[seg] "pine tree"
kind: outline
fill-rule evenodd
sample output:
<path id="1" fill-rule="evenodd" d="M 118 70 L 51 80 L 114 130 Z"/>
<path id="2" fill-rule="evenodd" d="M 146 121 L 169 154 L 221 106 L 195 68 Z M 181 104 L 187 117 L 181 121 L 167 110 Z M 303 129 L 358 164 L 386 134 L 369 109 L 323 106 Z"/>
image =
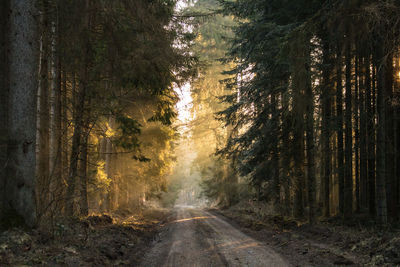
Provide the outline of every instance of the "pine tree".
<path id="1" fill-rule="evenodd" d="M 36 184 L 35 171 L 36 158 L 35 155 L 36 131 L 36 98 L 39 52 L 37 11 L 35 1 L 10 1 L 9 53 L 9 93 L 8 128 L 9 132 L 8 151 L 8 167 L 5 185 L 7 202 L 9 206 L 7 208 L 15 210 L 19 215 L 23 217 L 27 225 L 32 226 L 36 225 L 36 211 L 35 188 Z"/>

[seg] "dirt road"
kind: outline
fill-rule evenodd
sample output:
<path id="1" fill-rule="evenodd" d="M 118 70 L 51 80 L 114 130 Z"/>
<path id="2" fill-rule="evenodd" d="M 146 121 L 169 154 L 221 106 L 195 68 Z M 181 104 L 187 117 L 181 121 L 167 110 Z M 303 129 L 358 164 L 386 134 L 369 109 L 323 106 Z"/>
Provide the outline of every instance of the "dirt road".
<path id="1" fill-rule="evenodd" d="M 167 229 L 161 233 L 152 250 L 146 256 L 141 266 L 275 266 L 288 266 L 289 264 L 270 248 L 246 235 L 238 230 L 222 219 L 204 210 L 186 207 L 176 207 L 176 219 L 167 225 Z"/>

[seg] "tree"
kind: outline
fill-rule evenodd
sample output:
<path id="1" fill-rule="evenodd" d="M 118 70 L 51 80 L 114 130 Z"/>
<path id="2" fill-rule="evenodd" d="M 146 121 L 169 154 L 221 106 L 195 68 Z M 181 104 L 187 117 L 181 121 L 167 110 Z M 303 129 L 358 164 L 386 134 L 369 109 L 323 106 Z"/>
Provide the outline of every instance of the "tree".
<path id="1" fill-rule="evenodd" d="M 23 217 L 27 225 L 32 226 L 36 225 L 36 212 L 35 187 L 36 183 L 35 172 L 36 157 L 35 155 L 36 133 L 36 99 L 39 43 L 38 42 L 38 22 L 36 21 L 38 17 L 35 1 L 12 1 L 10 3 L 10 22 L 9 35 L 10 39 L 9 46 L 10 51 L 9 58 L 9 116 L 8 127 L 9 131 L 8 154 L 8 168 L 6 180 L 7 208 L 15 210 L 19 215 Z"/>
<path id="2" fill-rule="evenodd" d="M 8 57 L 8 34 L 9 18 L 8 14 L 9 6 L 9 1 L 2 1 L 0 5 L 0 12 L 1 10 L 0 19 L 0 71 L 0 151 L 0 193 L 1 197 L 0 202 L 0 221 L 3 216 L 3 210 L 5 207 L 6 202 L 5 185 L 6 172 L 5 167 L 7 162 L 7 158 L 8 124 L 8 95 L 9 91 L 8 80 L 8 70 L 9 66 Z"/>
<path id="3" fill-rule="evenodd" d="M 233 93 L 223 98 L 228 107 L 220 113 L 227 124 L 232 125 L 239 135 L 229 138 L 226 147 L 221 150 L 229 159 L 235 160 L 242 176 L 249 178 L 250 184 L 256 192 L 263 192 L 273 181 L 261 173 L 274 173 L 271 155 L 279 155 L 282 163 L 280 173 L 285 181 L 285 203 L 298 219 L 304 218 L 308 207 L 310 223 L 313 217 L 314 195 L 314 180 L 319 193 L 316 197 L 323 205 L 323 214 L 327 217 L 341 214 L 345 222 L 354 217 L 353 209 L 364 214 L 368 207 L 371 218 L 382 224 L 386 224 L 388 218 L 396 220 L 399 188 L 395 170 L 396 153 L 394 148 L 399 138 L 394 135 L 396 118 L 391 100 L 398 90 L 394 85 L 395 63 L 393 51 L 399 51 L 400 34 L 397 30 L 399 4 L 391 1 L 295 1 L 289 5 L 284 2 L 257 0 L 250 3 L 241 1 L 223 1 L 224 13 L 235 16 L 239 24 L 234 29 L 233 47 L 229 51 L 230 58 L 237 64 L 229 73 L 238 75 L 244 72 L 248 78 L 240 82 L 228 79 L 227 87 Z M 282 96 L 282 108 L 276 109 L 273 99 L 278 91 Z M 276 137 L 280 144 L 276 153 Z M 281 129 L 280 133 L 276 134 L 275 129 Z"/>
<path id="4" fill-rule="evenodd" d="M 353 155 L 352 114 L 352 61 L 350 37 L 350 30 L 347 34 L 347 37 L 345 51 L 345 152 L 344 175 L 344 189 L 343 212 L 345 219 L 350 218 L 352 213 L 353 207 L 353 162 L 352 153 Z"/>
<path id="5" fill-rule="evenodd" d="M 47 0 L 42 0 L 41 21 L 41 27 L 40 54 L 39 71 L 38 104 L 38 113 L 37 118 L 38 122 L 37 141 L 39 147 L 37 155 L 37 185 L 36 187 L 38 191 L 37 198 L 38 212 L 39 219 L 41 217 L 48 211 L 50 186 L 50 160 L 49 156 L 50 148 L 49 143 L 50 139 L 49 130 L 50 113 L 49 102 L 49 81 L 48 72 L 50 49 L 50 40 L 48 35 L 49 29 L 49 21 L 48 17 L 49 9 L 49 4 Z"/>

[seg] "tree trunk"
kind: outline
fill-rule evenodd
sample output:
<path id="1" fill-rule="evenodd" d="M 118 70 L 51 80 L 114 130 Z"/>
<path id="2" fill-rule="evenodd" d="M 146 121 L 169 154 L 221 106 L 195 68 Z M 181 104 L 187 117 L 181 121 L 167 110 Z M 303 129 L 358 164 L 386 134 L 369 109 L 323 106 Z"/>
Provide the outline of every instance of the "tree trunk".
<path id="1" fill-rule="evenodd" d="M 66 195 L 66 200 L 65 211 L 68 216 L 74 215 L 74 209 L 76 182 L 78 175 L 78 164 L 80 151 L 81 147 L 83 126 L 83 118 L 85 110 L 85 105 L 88 89 L 89 55 L 90 45 L 90 41 L 87 35 L 90 26 L 89 13 L 89 7 L 90 1 L 86 0 L 84 14 L 85 18 L 82 25 L 83 29 L 84 37 L 83 43 L 85 51 L 84 57 L 80 67 L 78 92 L 74 100 L 74 110 L 73 119 L 74 129 L 72 139 L 72 141 L 69 172 L 67 184 L 68 184 Z"/>
<path id="2" fill-rule="evenodd" d="M 114 209 L 115 189 L 115 183 L 112 170 L 112 158 L 113 149 L 111 137 L 107 137 L 106 141 L 106 145 L 105 166 L 105 170 L 107 177 L 111 182 L 110 183 L 110 187 L 108 191 L 107 198 L 107 207 L 108 211 L 110 211 Z M 111 129 L 113 129 L 114 125 L 114 119 L 110 114 L 108 124 Z"/>
<path id="3" fill-rule="evenodd" d="M 393 82 L 394 84 L 393 73 L 394 70 L 393 65 L 393 57 L 390 53 L 386 58 L 385 81 L 385 145 L 386 160 L 385 161 L 386 185 L 387 207 L 388 219 L 393 220 L 395 216 L 396 205 L 394 196 L 395 174 L 395 157 L 394 142 L 395 138 L 394 133 L 394 106 L 392 102 L 393 98 Z"/>
<path id="4" fill-rule="evenodd" d="M 62 181 L 61 180 L 61 171 L 62 173 L 61 164 L 61 99 L 61 74 L 59 57 L 57 49 L 58 45 L 58 27 L 56 10 L 54 13 L 51 24 L 51 62 L 50 67 L 51 81 L 50 88 L 51 86 L 50 103 L 50 179 L 50 193 L 51 191 L 50 200 L 52 201 L 54 210 L 54 204 L 59 201 L 58 198 L 61 192 Z"/>
<path id="5" fill-rule="evenodd" d="M 387 63 L 382 63 L 378 65 L 377 82 L 377 137 L 376 160 L 376 207 L 377 223 L 384 225 L 387 223 L 387 208 L 386 187 L 385 183 L 386 177 L 386 146 L 385 142 L 386 128 L 385 116 L 386 110 L 386 102 L 385 104 L 387 86 L 388 86 L 386 79 Z M 378 59 L 383 61 L 384 49 L 379 46 L 377 56 L 378 54 Z"/>
<path id="6" fill-rule="evenodd" d="M 327 41 L 323 41 L 323 67 L 324 65 L 322 76 L 323 74 L 322 81 L 322 112 L 323 116 L 322 121 L 322 136 L 323 146 L 322 151 L 323 155 L 323 170 L 324 170 L 322 183 L 323 185 L 323 214 L 326 218 L 330 216 L 330 188 L 331 166 L 331 161 L 332 153 L 330 145 L 330 140 L 331 132 L 330 128 L 331 122 L 331 95 L 332 91 L 331 86 L 331 70 L 332 62 L 330 52 L 329 45 Z"/>
<path id="7" fill-rule="evenodd" d="M 366 111 L 367 103 L 365 97 L 367 89 L 367 82 L 366 75 L 367 71 L 365 65 L 365 59 L 364 59 L 362 70 L 362 75 L 360 76 L 362 87 L 360 91 L 359 99 L 360 107 L 360 208 L 363 210 L 367 210 L 368 204 L 368 196 L 367 192 L 368 184 L 367 186 L 368 178 L 367 180 L 368 169 L 367 140 L 368 136 L 366 131 L 367 127 L 367 116 Z"/>
<path id="8" fill-rule="evenodd" d="M 276 211 L 281 212 L 280 201 L 280 178 L 279 171 L 280 167 L 279 162 L 279 149 L 278 145 L 279 141 L 279 125 L 278 127 L 279 116 L 277 113 L 277 99 L 276 95 L 272 93 L 271 96 L 271 123 L 273 124 L 272 129 L 273 129 L 271 147 L 272 145 L 272 160 L 273 172 L 272 176 L 273 182 L 273 200 Z"/>
<path id="9" fill-rule="evenodd" d="M 307 89 L 308 83 L 310 80 L 309 73 L 307 66 L 309 59 L 309 39 L 302 33 L 294 37 L 301 39 L 294 43 L 299 43 L 291 50 L 294 54 L 292 65 L 293 65 L 293 103 L 294 125 L 294 140 L 293 151 L 295 183 L 294 212 L 294 216 L 297 218 L 304 218 L 304 198 L 303 193 L 305 186 L 304 151 L 304 118 L 305 110 L 304 103 L 306 103 L 304 94 Z"/>
<path id="10" fill-rule="evenodd" d="M 399 221 L 399 208 L 400 200 L 399 202 L 400 192 L 400 151 L 400 134 L 399 130 L 400 126 L 400 117 L 399 119 L 400 111 L 400 103 L 395 101 L 400 101 L 399 88 L 400 90 L 400 50 L 396 55 L 395 59 L 394 74 L 399 75 L 394 81 L 394 88 L 397 88 L 397 99 L 393 99 L 392 105 L 394 105 L 394 162 L 395 178 L 394 180 L 395 184 L 393 185 L 394 191 L 394 195 L 393 197 L 395 202 L 394 205 L 395 209 L 394 214 L 394 221 L 397 222 Z"/>
<path id="11" fill-rule="evenodd" d="M 9 7 L 9 0 L 4 0 L 0 2 L 0 72 L 0 222 L 2 219 L 6 202 L 5 195 L 6 197 L 5 188 L 5 183 L 6 175 L 5 168 L 7 164 L 7 156 L 8 126 L 8 95 L 9 91 L 8 76 L 9 72 L 8 51 L 8 40 L 9 14 L 8 15 Z"/>
<path id="12" fill-rule="evenodd" d="M 48 1 L 43 0 L 43 8 L 41 17 L 42 31 L 41 41 L 39 74 L 38 107 L 38 123 L 37 121 L 38 129 L 37 133 L 38 135 L 37 140 L 38 144 L 37 163 L 37 183 L 36 187 L 37 193 L 38 219 L 48 211 L 49 197 L 48 199 L 49 189 L 49 181 L 50 177 L 49 166 L 49 94 L 48 82 L 49 80 L 48 73 L 49 42 L 48 33 L 49 28 L 48 19 Z"/>
<path id="13" fill-rule="evenodd" d="M 62 181 L 64 185 L 68 177 L 68 172 L 69 162 L 68 158 L 69 154 L 69 125 L 68 107 L 67 105 L 68 101 L 67 96 L 68 95 L 67 90 L 67 74 L 64 69 L 62 77 L 62 90 L 61 94 L 62 110 L 62 150 L 61 148 L 62 154 Z M 74 75 L 70 75 L 72 76 L 72 91 L 75 91 L 75 79 Z M 61 199 L 65 199 L 65 187 L 63 187 L 61 194 Z"/>
<path id="14" fill-rule="evenodd" d="M 87 130 L 84 134 L 82 138 L 81 153 L 80 157 L 81 159 L 79 167 L 80 187 L 80 215 L 87 216 L 89 212 L 88 204 L 87 185 L 88 187 L 87 179 L 88 181 L 87 172 L 88 148 L 88 146 L 89 128 L 87 128 Z"/>
<path id="15" fill-rule="evenodd" d="M 87 192 L 88 184 L 87 162 L 88 160 L 88 143 L 90 135 L 91 129 L 91 110 L 90 106 L 91 102 L 89 98 L 87 102 L 87 107 L 85 111 L 85 116 L 84 121 L 85 121 L 80 155 L 79 174 L 80 187 L 79 188 L 80 192 L 80 196 L 79 200 L 80 204 L 80 215 L 87 216 L 89 212 L 88 195 L 88 190 Z"/>
<path id="16" fill-rule="evenodd" d="M 336 113 L 337 119 L 336 117 L 337 123 L 337 164 L 339 187 L 339 211 L 342 215 L 344 211 L 344 155 L 343 146 L 344 148 L 343 139 L 343 97 L 342 74 L 342 57 L 340 51 L 338 51 L 336 78 Z M 341 49 L 339 44 L 338 49 Z"/>
<path id="17" fill-rule="evenodd" d="M 359 94 L 360 96 L 359 76 L 359 58 L 360 57 L 356 56 L 355 63 L 355 74 L 354 85 L 355 89 L 354 100 L 354 113 L 353 111 L 355 125 L 354 126 L 355 135 L 354 138 L 354 144 L 355 164 L 354 168 L 355 172 L 355 206 L 356 212 L 360 212 L 360 153 L 359 155 L 360 147 L 360 126 L 359 128 L 360 118 L 359 113 L 360 107 Z"/>
<path id="18" fill-rule="evenodd" d="M 351 59 L 351 45 L 349 42 L 346 49 L 346 70 L 345 77 L 346 81 L 345 104 L 345 162 L 344 191 L 344 219 L 347 219 L 351 217 L 353 209 L 353 176 L 352 151 L 353 149 L 352 142 L 353 137 L 352 134 L 352 77 L 351 73 L 352 69 Z"/>
<path id="19" fill-rule="evenodd" d="M 11 209 L 15 210 L 19 215 L 23 217 L 27 225 L 32 226 L 36 225 L 36 211 L 35 188 L 36 180 L 35 176 L 36 162 L 35 148 L 36 140 L 36 92 L 38 84 L 38 53 L 39 49 L 38 44 L 38 30 L 36 18 L 38 18 L 38 13 L 36 9 L 36 1 L 30 0 L 23 1 L 17 0 L 10 0 L 10 27 L 9 80 L 10 84 L 9 103 L 9 136 L 10 138 L 8 148 L 8 174 L 6 180 L 7 203 Z"/>
<path id="20" fill-rule="evenodd" d="M 100 212 L 104 212 L 108 211 L 107 202 L 107 195 L 106 190 L 102 188 L 98 188 L 99 204 L 99 210 Z M 99 149 L 102 160 L 104 160 L 104 164 L 106 161 L 107 141 L 107 137 L 105 137 L 101 139 L 100 144 L 100 149 Z"/>
<path id="21" fill-rule="evenodd" d="M 314 137 L 314 96 L 312 92 L 311 79 L 309 79 L 309 85 L 308 83 L 305 91 L 307 104 L 306 117 L 306 133 L 307 155 L 307 161 L 308 165 L 307 176 L 308 193 L 309 219 L 308 217 L 310 223 L 314 223 L 315 219 L 315 168 Z M 307 71 L 310 71 L 309 67 Z"/>
<path id="22" fill-rule="evenodd" d="M 376 212 L 375 199 L 375 135 L 374 110 L 373 99 L 375 96 L 371 90 L 372 81 L 371 80 L 371 71 L 370 56 L 368 56 L 365 61 L 366 75 L 365 74 L 366 82 L 366 95 L 367 127 L 366 132 L 367 138 L 367 172 L 368 190 L 369 210 L 370 216 L 374 218 Z"/>
<path id="23" fill-rule="evenodd" d="M 397 179 L 395 181 L 396 183 L 394 189 L 395 187 L 395 213 L 395 221 L 398 222 L 399 220 L 399 210 L 398 210 L 400 206 L 400 170 L 400 116 L 399 118 L 400 111 L 400 107 L 397 107 L 397 110 L 394 115 L 395 117 L 395 128 L 394 133 L 396 138 L 395 141 L 395 147 L 396 151 L 395 156 L 395 165 L 396 175 Z"/>
<path id="24" fill-rule="evenodd" d="M 290 191 L 291 183 L 290 179 L 291 175 L 290 174 L 292 171 L 290 167 L 292 153 L 290 153 L 291 148 L 290 141 L 289 137 L 292 130 L 290 126 L 289 120 L 286 116 L 282 116 L 282 149 L 281 162 L 282 160 L 281 166 L 286 166 L 282 169 L 281 176 L 281 180 L 284 187 L 284 193 L 285 197 L 284 201 L 285 211 L 284 209 L 286 215 L 290 215 L 292 204 Z M 289 104 L 290 97 L 288 93 L 282 93 L 282 107 L 288 108 Z"/>
<path id="25" fill-rule="evenodd" d="M 66 195 L 66 200 L 65 209 L 66 215 L 70 216 L 74 215 L 74 203 L 76 198 L 75 193 L 76 180 L 78 176 L 78 165 L 81 143 L 82 132 L 83 124 L 83 119 L 84 107 L 86 96 L 86 78 L 85 80 L 86 75 L 83 72 L 80 83 L 78 96 L 76 98 L 77 103 L 74 109 L 74 120 L 73 118 L 74 126 L 74 130 L 72 138 L 72 145 L 71 150 L 70 161 L 69 174 L 67 183 L 68 185 Z"/>

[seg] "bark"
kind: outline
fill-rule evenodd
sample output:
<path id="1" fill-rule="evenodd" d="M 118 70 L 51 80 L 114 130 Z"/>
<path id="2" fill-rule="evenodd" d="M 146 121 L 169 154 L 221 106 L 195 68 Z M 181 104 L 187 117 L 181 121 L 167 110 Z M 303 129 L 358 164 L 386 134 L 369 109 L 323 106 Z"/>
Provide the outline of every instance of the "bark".
<path id="1" fill-rule="evenodd" d="M 394 191 L 394 195 L 393 197 L 395 202 L 394 204 L 395 206 L 394 221 L 397 222 L 399 221 L 399 211 L 400 203 L 399 199 L 400 195 L 400 164 L 400 134 L 399 130 L 400 124 L 400 120 L 399 116 L 400 112 L 400 92 L 397 91 L 397 97 L 395 94 L 392 103 L 394 106 L 394 148 L 395 152 L 394 157 L 394 163 L 395 177 L 398 177 L 394 181 L 394 186 L 393 184 Z M 397 79 L 394 80 L 394 88 L 398 88 L 396 89 L 399 90 L 400 86 L 400 54 L 397 52 L 395 59 L 395 69 L 394 73 L 399 75 Z"/>
<path id="2" fill-rule="evenodd" d="M 275 208 L 278 212 L 281 210 L 280 205 L 280 191 L 279 158 L 279 149 L 278 145 L 279 141 L 279 131 L 278 122 L 279 118 L 277 112 L 277 100 L 275 94 L 271 94 L 271 121 L 273 125 L 273 130 L 271 146 L 272 144 L 272 150 L 273 182 L 273 199 Z"/>
<path id="3" fill-rule="evenodd" d="M 394 115 L 395 117 L 395 128 L 394 133 L 396 138 L 395 141 L 395 146 L 396 150 L 395 157 L 395 167 L 397 180 L 396 178 L 395 183 L 395 187 L 394 185 L 395 191 L 395 197 L 394 195 L 395 201 L 396 212 L 395 217 L 395 221 L 399 221 L 399 217 L 398 210 L 400 206 L 400 183 L 399 179 L 400 175 L 400 163 L 399 165 L 400 157 L 400 120 L 399 116 L 400 112 L 400 108 L 398 106 L 397 108 L 397 113 L 396 111 Z"/>
<path id="4" fill-rule="evenodd" d="M 6 175 L 5 170 L 7 163 L 7 148 L 8 134 L 7 130 L 8 126 L 8 95 L 9 91 L 8 76 L 9 72 L 8 51 L 8 21 L 9 1 L 5 0 L 0 2 L 0 71 L 0 220 L 2 220 L 4 210 L 6 201 L 5 196 L 5 181 Z"/>
<path id="5" fill-rule="evenodd" d="M 115 208 L 115 200 L 116 196 L 115 193 L 116 186 L 116 182 L 114 179 L 113 171 L 112 167 L 113 161 L 113 154 L 112 137 L 107 137 L 106 141 L 106 145 L 105 166 L 105 170 L 107 177 L 111 182 L 110 183 L 110 187 L 108 191 L 107 198 L 107 208 L 109 212 Z M 109 122 L 108 123 L 110 128 L 114 128 L 114 119 L 110 114 L 109 118 Z"/>
<path id="6" fill-rule="evenodd" d="M 344 183 L 344 203 L 343 209 L 344 213 L 344 218 L 347 219 L 351 217 L 353 208 L 353 175 L 352 152 L 353 148 L 352 143 L 353 139 L 352 132 L 352 79 L 351 70 L 352 72 L 351 56 L 351 45 L 347 43 L 346 54 L 346 70 L 345 77 L 346 81 L 345 104 L 345 165 L 344 172 L 345 170 Z"/>
<path id="7" fill-rule="evenodd" d="M 81 145 L 81 141 L 83 125 L 83 117 L 87 86 L 85 76 L 86 69 L 81 78 L 80 84 L 79 86 L 76 106 L 74 109 L 74 116 L 73 120 L 74 128 L 72 139 L 71 153 L 70 158 L 69 174 L 67 182 L 68 187 L 67 187 L 65 208 L 65 212 L 67 216 L 72 216 L 75 212 L 74 208 L 75 200 L 76 196 L 75 195 L 76 180 L 78 176 L 78 164 Z"/>
<path id="8" fill-rule="evenodd" d="M 81 147 L 83 126 L 83 121 L 85 109 L 85 105 L 88 89 L 89 56 L 90 46 L 90 41 L 87 33 L 89 30 L 90 23 L 89 16 L 89 7 L 90 1 L 86 0 L 85 5 L 83 24 L 83 29 L 84 37 L 83 44 L 85 52 L 80 66 L 79 67 L 79 84 L 78 92 L 74 98 L 73 123 L 74 127 L 69 165 L 69 173 L 67 181 L 68 187 L 67 186 L 65 211 L 67 216 L 72 216 L 75 212 L 74 207 L 76 197 L 75 192 L 78 175 L 78 164 L 80 151 Z"/>
<path id="9" fill-rule="evenodd" d="M 304 200 L 303 191 L 305 187 L 304 152 L 304 118 L 306 102 L 305 100 L 304 93 L 307 89 L 308 83 L 310 80 L 309 73 L 306 66 L 309 59 L 309 46 L 307 37 L 302 34 L 296 37 L 300 40 L 293 43 L 297 43 L 292 51 L 295 55 L 292 60 L 293 70 L 293 103 L 294 125 L 294 140 L 293 151 L 295 183 L 294 212 L 294 216 L 301 219 L 304 215 Z"/>
<path id="10" fill-rule="evenodd" d="M 386 175 L 385 183 L 386 182 L 387 207 L 388 219 L 393 220 L 395 216 L 396 210 L 394 187 L 395 183 L 395 157 L 394 142 L 395 138 L 394 133 L 394 109 L 392 104 L 393 94 L 393 70 L 394 72 L 393 63 L 393 57 L 390 53 L 386 59 L 385 76 L 384 78 L 385 80 L 385 143 L 386 147 L 385 148 L 386 158 L 385 163 L 386 167 L 385 171 Z"/>
<path id="11" fill-rule="evenodd" d="M 282 161 L 281 166 L 290 166 L 291 159 L 291 155 L 290 150 L 291 149 L 289 135 L 290 137 L 291 129 L 290 124 L 288 118 L 284 117 L 282 119 L 282 154 L 281 159 Z M 290 175 L 291 171 L 290 167 L 283 167 L 281 174 L 282 178 L 280 179 L 284 187 L 284 193 L 285 197 L 284 201 L 285 211 L 286 215 L 290 215 L 290 211 L 292 206 L 291 201 L 290 187 L 291 187 L 290 179 Z M 286 93 L 282 93 L 282 107 L 289 107 L 289 95 Z"/>
<path id="12" fill-rule="evenodd" d="M 331 166 L 331 157 L 332 155 L 330 143 L 331 129 L 330 131 L 331 119 L 331 92 L 332 90 L 330 86 L 331 80 L 330 78 L 331 74 L 331 68 L 332 62 L 330 54 L 329 45 L 325 40 L 323 46 L 323 60 L 324 64 L 322 84 L 322 112 L 323 116 L 322 121 L 322 134 L 323 146 L 322 151 L 323 155 L 323 171 L 324 169 L 323 178 L 323 214 L 326 218 L 330 216 L 330 188 Z"/>
<path id="13" fill-rule="evenodd" d="M 39 218 L 48 211 L 49 197 L 48 199 L 49 189 L 49 181 L 50 177 L 49 166 L 49 88 L 48 83 L 49 79 L 48 74 L 49 41 L 48 30 L 49 30 L 48 17 L 48 1 L 43 0 L 43 8 L 41 18 L 42 34 L 41 38 L 40 61 L 40 70 L 38 98 L 38 136 L 37 140 L 38 144 L 37 163 L 37 187 L 36 185 L 37 194 L 38 216 Z"/>
<path id="14" fill-rule="evenodd" d="M 384 63 L 383 66 L 378 68 L 377 79 L 378 77 L 377 86 L 377 129 L 376 168 L 376 210 L 377 222 L 383 225 L 387 223 L 387 205 L 385 181 L 386 177 L 386 159 L 385 128 L 385 104 L 386 86 L 387 86 L 385 77 L 387 69 Z M 383 58 L 383 54 L 382 48 L 378 48 L 379 51 L 378 56 L 379 60 Z"/>
<path id="15" fill-rule="evenodd" d="M 303 127 L 297 124 L 294 137 L 295 141 L 294 148 L 294 161 L 295 165 L 294 168 L 296 181 L 295 182 L 294 210 L 294 216 L 297 218 L 302 218 L 304 215 L 303 196 L 303 192 L 305 183 L 304 181 L 305 177 L 304 170 L 304 134 Z"/>
<path id="16" fill-rule="evenodd" d="M 80 154 L 79 173 L 79 187 L 80 193 L 79 197 L 80 207 L 80 215 L 87 216 L 89 212 L 88 195 L 88 175 L 87 170 L 88 166 L 87 161 L 88 163 L 88 143 L 91 130 L 91 121 L 90 123 L 91 115 L 91 111 L 90 107 L 91 101 L 88 99 L 85 112 L 85 116 L 84 121 L 85 121 Z"/>
<path id="17" fill-rule="evenodd" d="M 68 168 L 69 162 L 68 158 L 69 152 L 69 143 L 68 139 L 69 133 L 69 121 L 67 101 L 67 75 L 66 71 L 63 71 L 62 80 L 62 90 L 61 94 L 62 112 L 62 147 L 61 151 L 62 151 L 62 180 L 63 184 L 67 179 L 68 175 Z M 75 91 L 75 78 L 73 74 L 72 77 L 72 91 Z"/>
<path id="18" fill-rule="evenodd" d="M 100 188 L 98 190 L 98 199 L 99 207 L 98 207 L 100 212 L 105 212 L 108 210 L 107 203 L 107 195 L 104 189 Z M 99 149 L 102 160 L 104 160 L 105 163 L 106 161 L 106 156 L 107 142 L 107 138 L 102 138 L 100 142 L 100 147 Z"/>
<path id="19" fill-rule="evenodd" d="M 339 187 L 339 212 L 343 214 L 344 210 L 344 202 L 343 204 L 344 198 L 344 154 L 343 147 L 344 149 L 343 138 L 343 98 L 342 75 L 342 58 L 340 52 L 337 59 L 336 82 L 336 109 L 337 131 L 337 164 Z"/>
<path id="20" fill-rule="evenodd" d="M 314 99 L 312 91 L 311 83 L 311 79 L 307 80 L 310 81 L 307 85 L 305 94 L 306 94 L 307 107 L 306 112 L 306 133 L 307 155 L 307 161 L 308 165 L 307 176 L 307 180 L 309 215 L 309 219 L 308 217 L 310 223 L 314 223 L 315 219 L 315 170 L 314 133 Z M 310 70 L 308 66 L 308 73 Z"/>
<path id="21" fill-rule="evenodd" d="M 305 45 L 302 52 L 302 56 L 304 57 L 304 72 L 305 79 L 304 84 L 304 88 L 300 88 L 304 90 L 305 110 L 305 119 L 306 145 L 307 167 L 307 175 L 306 179 L 307 191 L 307 199 L 309 211 L 308 216 L 309 223 L 314 223 L 315 219 L 315 194 L 316 196 L 315 187 L 315 168 L 314 127 L 314 96 L 312 90 L 311 80 L 310 73 L 310 52 L 309 40 L 305 39 L 306 44 Z"/>
<path id="22" fill-rule="evenodd" d="M 23 217 L 27 225 L 32 226 L 36 225 L 36 211 L 35 188 L 36 180 L 35 176 L 36 162 L 35 148 L 36 140 L 36 91 L 38 87 L 37 77 L 39 64 L 38 50 L 39 52 L 38 35 L 36 1 L 30 0 L 23 1 L 17 0 L 10 0 L 10 29 L 9 80 L 10 84 L 9 103 L 9 135 L 10 139 L 8 145 L 8 173 L 6 181 L 7 204 L 21 216 Z"/>
<path id="23" fill-rule="evenodd" d="M 359 59 L 356 55 L 355 64 L 355 78 L 354 85 L 355 89 L 354 100 L 354 113 L 353 111 L 355 125 L 354 126 L 355 135 L 354 140 L 355 168 L 354 166 L 355 174 L 355 206 L 356 212 L 360 212 L 360 156 L 359 152 L 360 148 L 360 132 L 359 123 L 360 119 L 359 114 L 360 105 L 359 98 L 360 90 L 358 78 L 359 76 Z"/>
<path id="24" fill-rule="evenodd" d="M 367 85 L 365 76 L 367 71 L 365 66 L 365 62 L 362 62 L 363 68 L 362 75 L 360 75 L 360 79 L 362 80 L 361 84 L 362 84 L 359 97 L 360 109 L 360 208 L 363 210 L 367 210 L 368 204 L 367 184 L 368 180 L 367 177 L 368 171 L 368 167 L 367 140 L 368 136 L 366 131 L 367 127 L 367 118 L 366 109 L 367 103 L 365 98 Z"/>
<path id="25" fill-rule="evenodd" d="M 87 216 L 89 212 L 88 203 L 88 197 L 87 190 L 88 184 L 87 179 L 88 181 L 87 172 L 88 148 L 88 140 L 89 132 L 87 131 L 83 136 L 82 141 L 81 152 L 81 156 L 80 154 L 81 159 L 79 167 L 80 185 L 80 215 Z"/>
<path id="26" fill-rule="evenodd" d="M 58 33 L 57 26 L 57 18 L 54 14 L 51 25 L 51 62 L 50 67 L 51 81 L 50 88 L 51 86 L 50 103 L 50 174 L 50 189 L 51 194 L 50 198 L 53 203 L 59 202 L 58 197 L 62 190 L 61 171 L 62 173 L 61 164 L 61 93 L 61 83 L 60 77 L 61 73 L 60 64 L 57 48 L 58 44 L 57 37 Z"/>
<path id="27" fill-rule="evenodd" d="M 366 80 L 366 96 L 367 126 L 366 132 L 367 138 L 367 176 L 368 186 L 369 212 L 371 217 L 375 217 L 376 210 L 375 201 L 375 135 L 374 110 L 373 99 L 375 95 L 371 90 L 372 83 L 371 78 L 371 68 L 370 59 L 368 55 L 365 62 L 366 74 L 365 76 Z"/>

